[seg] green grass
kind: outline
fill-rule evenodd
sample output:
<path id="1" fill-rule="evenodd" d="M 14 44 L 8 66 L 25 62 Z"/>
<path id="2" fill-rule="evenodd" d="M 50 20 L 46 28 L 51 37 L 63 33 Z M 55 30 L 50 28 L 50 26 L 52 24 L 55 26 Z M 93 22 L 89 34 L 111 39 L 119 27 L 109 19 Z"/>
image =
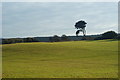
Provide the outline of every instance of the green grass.
<path id="1" fill-rule="evenodd" d="M 105 40 L 102 40 L 98 41 L 77 41 L 63 42 L 45 43 L 41 42 L 29 43 L 24 43 L 10 44 L 6 44 L 2 46 L 3 48 L 3 55 L 2 53 L 3 59 L 3 78 L 117 78 L 118 76 L 118 41 L 111 41 Z"/>

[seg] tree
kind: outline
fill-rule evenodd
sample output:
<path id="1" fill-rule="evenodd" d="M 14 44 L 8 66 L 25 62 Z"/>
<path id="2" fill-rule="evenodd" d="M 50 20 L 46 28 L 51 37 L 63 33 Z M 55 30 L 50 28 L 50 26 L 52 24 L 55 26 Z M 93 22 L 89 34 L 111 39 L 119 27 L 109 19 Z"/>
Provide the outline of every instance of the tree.
<path id="1" fill-rule="evenodd" d="M 102 40 L 104 38 L 100 37 L 97 37 L 93 40 Z"/>
<path id="2" fill-rule="evenodd" d="M 2 39 L 2 44 L 9 44 L 14 43 L 14 40 L 10 39 Z"/>
<path id="3" fill-rule="evenodd" d="M 56 35 L 54 35 L 51 40 L 53 42 L 59 42 L 60 41 L 60 37 Z"/>
<path id="4" fill-rule="evenodd" d="M 102 36 L 103 39 L 115 39 L 113 38 L 117 37 L 117 33 L 113 31 L 108 31 L 102 34 Z"/>
<path id="5" fill-rule="evenodd" d="M 78 29 L 76 33 L 76 35 L 77 37 L 80 31 L 83 32 L 84 37 L 86 35 L 86 31 L 85 28 L 87 23 L 84 21 L 83 20 L 76 22 L 75 27 L 77 29 Z"/>
<path id="6" fill-rule="evenodd" d="M 23 39 L 24 41 L 25 42 L 33 42 L 33 38 L 27 37 L 29 38 L 25 38 Z"/>
<path id="7" fill-rule="evenodd" d="M 66 35 L 62 35 L 61 38 L 62 41 L 69 41 L 69 39 Z"/>

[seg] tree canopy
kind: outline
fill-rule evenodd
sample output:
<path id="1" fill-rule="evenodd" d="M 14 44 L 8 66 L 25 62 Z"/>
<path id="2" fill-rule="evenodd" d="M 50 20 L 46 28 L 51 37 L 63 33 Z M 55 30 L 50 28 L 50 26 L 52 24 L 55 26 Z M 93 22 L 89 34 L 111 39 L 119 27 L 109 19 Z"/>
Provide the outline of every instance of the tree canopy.
<path id="1" fill-rule="evenodd" d="M 79 29 L 80 28 L 85 28 L 87 23 L 86 22 L 81 20 L 81 21 L 76 22 L 75 27 L 75 28 Z"/>
<path id="2" fill-rule="evenodd" d="M 108 31 L 102 34 L 102 36 L 103 39 L 112 39 L 116 37 L 117 37 L 117 33 L 113 31 Z"/>

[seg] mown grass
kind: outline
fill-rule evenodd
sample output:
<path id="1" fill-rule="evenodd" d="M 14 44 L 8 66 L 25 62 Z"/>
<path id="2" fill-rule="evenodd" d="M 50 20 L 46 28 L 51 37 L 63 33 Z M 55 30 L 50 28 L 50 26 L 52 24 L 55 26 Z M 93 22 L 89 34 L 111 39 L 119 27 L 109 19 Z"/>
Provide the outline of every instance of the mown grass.
<path id="1" fill-rule="evenodd" d="M 3 59 L 3 78 L 117 78 L 118 76 L 118 41 L 113 41 L 101 40 L 99 41 L 77 41 L 63 42 L 45 43 L 41 42 L 29 43 L 23 43 L 11 44 L 3 45 L 3 55 L 2 53 Z"/>

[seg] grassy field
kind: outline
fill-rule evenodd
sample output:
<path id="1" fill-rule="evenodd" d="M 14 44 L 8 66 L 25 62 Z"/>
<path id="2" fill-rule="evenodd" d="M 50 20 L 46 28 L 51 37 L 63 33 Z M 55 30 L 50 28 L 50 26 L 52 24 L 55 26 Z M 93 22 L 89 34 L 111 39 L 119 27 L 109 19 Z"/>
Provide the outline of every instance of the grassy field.
<path id="1" fill-rule="evenodd" d="M 106 40 L 102 40 L 100 41 L 77 41 L 63 42 L 45 43 L 41 42 L 29 43 L 24 43 L 10 44 L 6 44 L 2 46 L 3 48 L 3 55 L 2 53 L 3 59 L 3 78 L 117 78 L 118 76 L 118 41 Z"/>

